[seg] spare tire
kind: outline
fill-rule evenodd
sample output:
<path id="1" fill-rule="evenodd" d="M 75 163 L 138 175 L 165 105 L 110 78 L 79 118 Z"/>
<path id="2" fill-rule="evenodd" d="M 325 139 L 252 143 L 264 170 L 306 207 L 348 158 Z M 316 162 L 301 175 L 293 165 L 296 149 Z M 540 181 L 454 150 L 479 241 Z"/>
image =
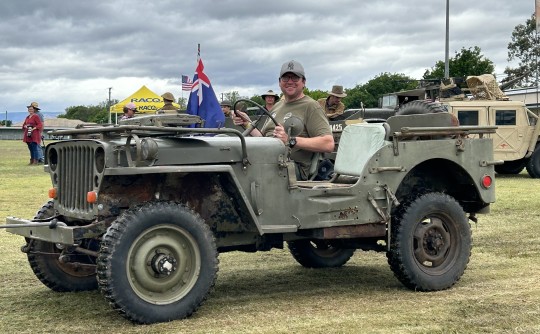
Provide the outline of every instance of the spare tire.
<path id="1" fill-rule="evenodd" d="M 439 104 L 434 102 L 423 100 L 416 100 L 407 103 L 401 106 L 396 113 L 396 115 L 402 115 L 423 114 L 443 112 L 444 111 Z"/>

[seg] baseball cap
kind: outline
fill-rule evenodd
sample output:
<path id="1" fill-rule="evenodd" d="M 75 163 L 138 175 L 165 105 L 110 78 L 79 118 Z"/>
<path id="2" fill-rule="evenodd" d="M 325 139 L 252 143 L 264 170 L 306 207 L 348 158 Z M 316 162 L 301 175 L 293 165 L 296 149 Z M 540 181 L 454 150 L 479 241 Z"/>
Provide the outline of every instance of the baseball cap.
<path id="1" fill-rule="evenodd" d="M 135 110 L 137 109 L 136 105 L 132 102 L 131 102 L 127 104 L 126 103 L 125 108 Z"/>
<path id="2" fill-rule="evenodd" d="M 289 72 L 294 74 L 305 79 L 305 74 L 303 66 L 298 62 L 294 60 L 290 61 L 286 62 L 282 65 L 279 78 L 280 77 L 281 78 L 284 74 Z"/>

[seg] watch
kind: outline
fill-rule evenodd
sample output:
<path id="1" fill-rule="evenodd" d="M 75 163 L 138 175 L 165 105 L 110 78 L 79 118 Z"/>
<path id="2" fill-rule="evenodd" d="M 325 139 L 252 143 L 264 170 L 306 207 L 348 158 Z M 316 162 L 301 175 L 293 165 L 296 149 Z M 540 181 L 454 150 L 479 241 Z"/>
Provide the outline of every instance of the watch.
<path id="1" fill-rule="evenodd" d="M 288 143 L 290 148 L 293 148 L 297 143 L 296 137 L 290 137 Z"/>

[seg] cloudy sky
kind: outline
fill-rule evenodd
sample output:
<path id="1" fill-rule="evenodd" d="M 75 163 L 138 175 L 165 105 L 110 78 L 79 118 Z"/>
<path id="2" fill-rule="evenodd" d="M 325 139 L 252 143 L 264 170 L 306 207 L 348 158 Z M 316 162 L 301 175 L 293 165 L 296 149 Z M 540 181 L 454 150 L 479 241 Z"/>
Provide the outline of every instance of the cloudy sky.
<path id="1" fill-rule="evenodd" d="M 188 95 L 180 88 L 180 77 L 183 73 L 192 77 L 196 65 L 197 43 L 201 43 L 201 56 L 218 98 L 225 92 L 238 91 L 242 97 L 278 89 L 277 80 L 281 64 L 291 59 L 299 60 L 305 66 L 308 88 L 327 90 L 334 84 L 342 84 L 347 89 L 365 83 L 382 72 L 401 73 L 418 78 L 439 60 L 444 60 L 445 40 L 445 0 L 417 1 L 390 0 L 370 1 L 348 0 L 250 0 L 192 0 L 164 1 L 130 0 L 84 1 L 62 0 L 1 0 L 0 8 L 0 112 L 26 111 L 29 102 L 37 100 L 44 111 L 60 112 L 73 105 L 94 105 L 107 100 L 110 86 L 112 99 L 122 100 L 144 85 L 159 94 L 169 91 L 177 97 Z M 507 47 L 515 26 L 524 23 L 534 13 L 534 0 L 509 1 L 505 0 L 450 0 L 450 58 L 463 47 L 480 46 L 483 55 L 492 60 L 501 79 L 507 60 Z"/>

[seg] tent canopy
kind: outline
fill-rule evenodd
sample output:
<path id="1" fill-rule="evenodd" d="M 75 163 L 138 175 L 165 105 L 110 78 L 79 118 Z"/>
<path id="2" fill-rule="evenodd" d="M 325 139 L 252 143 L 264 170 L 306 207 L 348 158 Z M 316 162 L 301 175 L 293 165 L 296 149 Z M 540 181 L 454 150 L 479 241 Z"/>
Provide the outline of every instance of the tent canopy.
<path id="1" fill-rule="evenodd" d="M 132 102 L 136 105 L 139 113 L 154 113 L 161 108 L 164 104 L 163 98 L 152 91 L 144 85 L 142 87 L 130 96 L 116 104 L 111 106 L 110 109 L 111 113 L 123 113 L 123 108 L 125 104 Z M 179 109 L 180 105 L 173 102 L 173 106 Z"/>

